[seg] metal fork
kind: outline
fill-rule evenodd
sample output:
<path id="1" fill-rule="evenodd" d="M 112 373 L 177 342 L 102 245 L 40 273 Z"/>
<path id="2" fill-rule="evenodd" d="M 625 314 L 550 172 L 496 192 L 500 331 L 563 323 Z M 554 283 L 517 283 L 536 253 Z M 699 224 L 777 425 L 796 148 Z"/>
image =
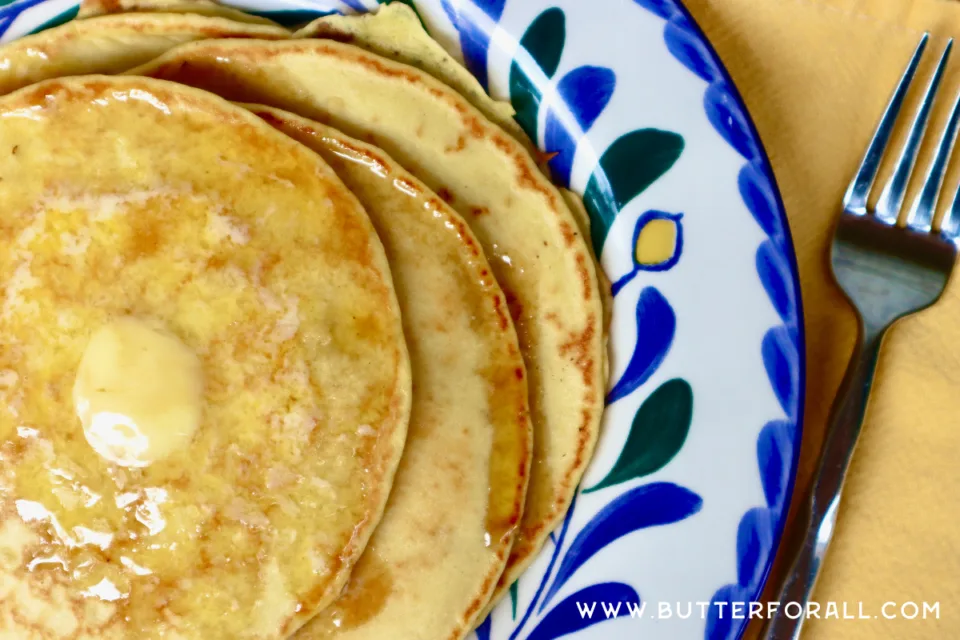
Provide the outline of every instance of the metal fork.
<path id="1" fill-rule="evenodd" d="M 904 147 L 873 211 L 868 210 L 867 200 L 896 121 L 930 36 L 924 34 L 895 90 L 857 172 L 844 197 L 842 211 L 832 245 L 833 276 L 857 311 L 859 330 L 855 349 L 834 403 L 805 513 L 805 536 L 778 597 L 779 611 L 767 622 L 764 637 L 768 640 L 798 640 L 808 603 L 834 529 L 843 483 L 861 430 L 883 336 L 895 321 L 932 305 L 941 297 L 954 265 L 960 228 L 960 189 L 938 230 L 933 228 L 936 205 L 960 123 L 960 97 L 955 101 L 922 188 L 907 214 L 905 226 L 897 226 L 908 185 L 953 43 L 947 44 L 910 127 Z"/>

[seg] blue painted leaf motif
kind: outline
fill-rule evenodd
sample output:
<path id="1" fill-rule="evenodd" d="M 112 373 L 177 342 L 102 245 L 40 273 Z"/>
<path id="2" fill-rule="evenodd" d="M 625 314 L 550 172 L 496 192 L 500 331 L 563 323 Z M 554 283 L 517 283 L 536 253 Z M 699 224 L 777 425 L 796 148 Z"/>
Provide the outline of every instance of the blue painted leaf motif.
<path id="1" fill-rule="evenodd" d="M 689 382 L 678 378 L 666 381 L 645 400 L 636 413 L 627 440 L 613 468 L 601 482 L 583 493 L 591 492 L 651 474 L 667 465 L 682 448 L 688 434 L 693 414 L 693 392 Z"/>
<path id="2" fill-rule="evenodd" d="M 787 459 L 787 452 L 791 449 L 793 440 L 790 435 L 792 431 L 792 424 L 784 421 L 773 421 L 765 425 L 758 437 L 757 446 L 757 455 L 765 497 L 767 505 L 779 512 L 784 506 L 784 500 L 790 480 L 789 471 L 791 460 Z"/>
<path id="3" fill-rule="evenodd" d="M 762 168 L 753 163 L 747 163 L 741 170 L 738 176 L 738 185 L 741 196 L 756 221 L 764 232 L 776 243 L 782 242 L 782 229 L 776 197 L 770 187 L 771 181 Z"/>
<path id="4" fill-rule="evenodd" d="M 575 511 L 578 495 L 575 493 L 556 537 L 555 545 L 547 566 L 546 571 L 542 574 L 540 582 L 523 616 L 510 635 L 508 640 L 516 640 L 533 613 L 539 600 L 545 589 L 550 576 L 564 544 L 570 523 Z"/>
<path id="5" fill-rule="evenodd" d="M 736 640 L 745 624 L 743 616 L 730 608 L 735 603 L 751 602 L 756 599 L 764 582 L 769 563 L 776 551 L 776 539 L 774 532 L 780 517 L 775 510 L 764 508 L 753 508 L 748 511 L 740 521 L 737 534 L 737 583 L 723 586 L 714 594 L 707 618 L 705 633 L 705 640 Z"/>
<path id="6" fill-rule="evenodd" d="M 44 2 L 46 0 L 19 0 L 4 6 L 0 2 L 0 37 L 4 34 L 15 20 L 25 11 Z M 76 15 L 77 9 L 71 9 L 60 16 L 72 13 L 71 18 Z M 45 26 L 40 28 L 46 28 L 46 24 Z"/>
<path id="7" fill-rule="evenodd" d="M 706 623 L 705 640 L 737 640 L 744 625 L 742 620 L 735 623 L 731 610 L 721 612 L 720 607 L 714 605 L 722 603 L 728 607 L 733 603 L 755 600 L 764 582 L 771 560 L 775 555 L 778 535 L 774 533 L 782 524 L 782 510 L 785 505 L 790 479 L 792 464 L 788 454 L 794 444 L 794 423 L 780 420 L 767 423 L 758 437 L 757 452 L 766 501 L 769 508 L 752 508 L 744 515 L 739 524 L 737 538 L 737 583 L 724 586 L 714 594 Z"/>
<path id="8" fill-rule="evenodd" d="M 634 0 L 635 3 L 648 10 L 660 17 L 668 20 L 675 11 L 672 0 Z"/>
<path id="9" fill-rule="evenodd" d="M 458 10 L 452 4 L 451 0 L 441 0 L 441 7 L 451 24 L 460 31 L 460 19 Z"/>
<path id="10" fill-rule="evenodd" d="M 461 50 L 467 67 L 485 89 L 488 89 L 488 53 L 490 45 L 491 34 L 478 24 L 479 20 L 474 19 L 469 15 L 462 15 L 450 0 L 441 0 L 441 6 L 453 25 L 457 28 L 460 35 Z M 469 12 L 479 11 L 496 24 L 501 18 L 506 0 L 473 0 L 468 3 L 460 3 L 460 7 Z"/>
<path id="11" fill-rule="evenodd" d="M 795 298 L 789 269 L 772 241 L 766 240 L 758 248 L 756 258 L 756 268 L 765 291 L 773 304 L 783 322 L 787 324 L 795 323 L 796 315 L 794 302 Z"/>
<path id="12" fill-rule="evenodd" d="M 517 612 L 518 596 L 518 580 L 516 580 L 509 586 L 509 592 L 511 603 L 512 619 L 516 619 Z"/>
<path id="13" fill-rule="evenodd" d="M 665 28 L 664 37 L 668 49 L 682 64 L 708 83 L 722 78 L 722 73 L 708 52 L 702 39 L 697 35 L 690 32 L 685 20 L 678 19 L 677 22 L 668 23 Z"/>
<path id="14" fill-rule="evenodd" d="M 608 619 L 606 613 L 601 609 L 597 609 L 597 603 L 608 603 L 617 609 L 617 615 L 630 616 L 629 608 L 640 607 L 640 597 L 631 586 L 616 582 L 609 582 L 589 586 L 564 599 L 542 619 L 526 640 L 551 640 L 577 632 Z"/>
<path id="15" fill-rule="evenodd" d="M 707 617 L 704 640 L 736 640 L 739 635 L 739 622 L 734 626 L 734 620 L 729 609 L 729 603 L 736 602 L 750 602 L 750 595 L 736 585 L 726 585 L 718 590 L 714 595 L 711 601 L 711 605 L 707 611 Z M 720 609 L 715 603 L 728 603 L 721 616 Z"/>
<path id="16" fill-rule="evenodd" d="M 612 69 L 599 66 L 582 66 L 576 68 L 564 75 L 558 84 L 557 89 L 560 96 L 567 105 L 577 122 L 584 131 L 588 131 L 605 108 L 614 92 L 616 84 L 616 75 Z"/>
<path id="17" fill-rule="evenodd" d="M 569 182 L 578 141 L 572 133 L 560 123 L 553 108 L 547 110 L 544 132 L 544 140 L 543 147 L 550 154 L 555 154 L 548 162 L 553 174 L 554 181 L 561 186 L 569 188 Z"/>
<path id="18" fill-rule="evenodd" d="M 707 116 L 713 126 L 744 158 L 749 160 L 757 155 L 757 150 L 744 114 L 739 108 L 734 98 L 722 86 L 712 85 L 707 89 L 704 99 L 704 103 Z"/>
<path id="19" fill-rule="evenodd" d="M 490 640 L 491 636 L 492 620 L 492 614 L 488 614 L 486 618 L 478 626 L 475 630 L 477 640 Z"/>
<path id="20" fill-rule="evenodd" d="M 630 394 L 648 379 L 660 365 L 671 347 L 675 335 L 676 317 L 672 307 L 659 291 L 653 287 L 646 287 L 641 291 L 636 310 L 637 337 L 633 355 L 623 374 L 607 396 L 608 405 Z"/>
<path id="21" fill-rule="evenodd" d="M 762 357 L 766 371 L 782 409 L 792 418 L 796 418 L 794 414 L 798 405 L 797 392 L 798 384 L 797 377 L 799 369 L 799 355 L 796 350 L 795 341 L 786 327 L 775 327 L 765 334 L 761 347 Z"/>
<path id="22" fill-rule="evenodd" d="M 640 529 L 669 524 L 680 521 L 698 512 L 702 506 L 702 498 L 690 490 L 672 483 L 661 482 L 639 486 L 625 492 L 603 507 L 578 534 L 569 547 L 558 569 L 553 582 L 543 601 L 542 610 L 551 599 L 574 573 L 600 550 L 621 537 Z"/>
<path id="23" fill-rule="evenodd" d="M 737 554 L 739 558 L 738 575 L 738 583 L 743 586 L 754 584 L 760 580 L 765 567 L 765 550 L 769 549 L 773 542 L 773 533 L 771 529 L 768 510 L 764 508 L 755 508 L 749 510 L 740 521 L 737 534 Z"/>
<path id="24" fill-rule="evenodd" d="M 542 12 L 529 26 L 520 41 L 521 48 L 526 50 L 547 77 L 551 78 L 556 72 L 565 43 L 565 15 L 560 8 L 553 7 Z M 526 72 L 515 59 L 512 64 L 509 79 L 509 89 L 511 102 L 516 112 L 515 119 L 533 140 L 537 139 L 537 118 L 542 98 L 541 92 L 534 84 Z"/>
<path id="25" fill-rule="evenodd" d="M 368 11 L 368 9 L 362 1 L 363 0 L 342 0 L 343 4 L 347 6 L 353 10 L 358 13 L 364 13 Z"/>
<path id="26" fill-rule="evenodd" d="M 564 75 L 557 86 L 557 92 L 561 103 L 571 112 L 579 126 L 580 132 L 572 132 L 562 124 L 554 108 L 547 111 L 544 133 L 544 147 L 547 152 L 557 154 L 549 163 L 556 179 L 563 185 L 568 185 L 577 143 L 575 138 L 581 133 L 587 132 L 608 103 L 613 94 L 616 83 L 616 77 L 613 71 L 607 67 L 581 66 Z"/>
<path id="27" fill-rule="evenodd" d="M 597 256 L 601 255 L 606 236 L 620 210 L 631 200 L 642 192 L 671 168 L 680 156 L 684 147 L 684 139 L 676 133 L 654 129 L 641 129 L 625 134 L 617 139 L 603 154 L 584 192 L 584 203 L 592 217 L 591 231 L 592 240 Z"/>
<path id="28" fill-rule="evenodd" d="M 610 294 L 615 295 L 641 271 L 656 272 L 669 270 L 678 263 L 683 249 L 683 236 L 682 213 L 673 214 L 655 210 L 648 210 L 639 217 L 635 225 L 633 239 L 633 267 L 631 271 L 613 283 Z M 665 228 L 673 233 L 671 237 L 664 233 Z"/>

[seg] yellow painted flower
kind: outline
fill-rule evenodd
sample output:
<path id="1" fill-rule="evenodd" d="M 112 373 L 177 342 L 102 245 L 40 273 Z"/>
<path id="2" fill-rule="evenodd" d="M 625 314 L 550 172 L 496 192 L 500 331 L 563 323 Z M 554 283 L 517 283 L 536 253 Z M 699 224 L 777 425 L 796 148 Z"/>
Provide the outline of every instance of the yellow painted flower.
<path id="1" fill-rule="evenodd" d="M 673 214 L 650 209 L 638 218 L 635 228 L 633 240 L 633 259 L 634 267 L 632 271 L 613 284 L 612 291 L 614 295 L 641 271 L 664 271 L 673 267 L 678 261 L 682 251 L 683 239 L 681 219 L 682 213 Z"/>

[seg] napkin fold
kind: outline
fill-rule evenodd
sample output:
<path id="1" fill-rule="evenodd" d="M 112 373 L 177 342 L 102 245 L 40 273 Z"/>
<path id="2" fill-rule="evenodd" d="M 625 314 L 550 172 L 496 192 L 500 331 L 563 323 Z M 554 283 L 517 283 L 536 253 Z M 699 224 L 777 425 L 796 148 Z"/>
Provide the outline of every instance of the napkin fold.
<path id="1" fill-rule="evenodd" d="M 855 334 L 855 317 L 829 274 L 828 249 L 841 199 L 895 85 L 923 31 L 932 35 L 918 80 L 927 80 L 949 36 L 960 36 L 960 3 L 956 0 L 686 0 L 689 9 L 711 40 L 743 95 L 771 159 L 786 207 L 799 261 L 807 344 L 806 412 L 797 496 L 809 485 L 833 398 L 850 356 Z M 812 640 L 960 638 L 960 412 L 960 272 L 938 305 L 894 327 L 884 345 L 863 433 L 844 491 L 837 529 L 814 597 L 824 616 L 830 602 L 853 619 L 809 619 L 803 636 Z M 960 85 L 960 48 L 949 67 L 907 203 L 911 203 Z M 949 196 L 941 200 L 941 212 L 948 207 L 960 181 L 960 148 L 945 179 Z M 780 558 L 770 579 L 779 582 L 788 568 Z M 793 505 L 787 535 L 797 535 Z M 924 86 L 917 82 L 910 100 L 914 106 Z M 891 170 L 887 162 L 880 180 Z"/>

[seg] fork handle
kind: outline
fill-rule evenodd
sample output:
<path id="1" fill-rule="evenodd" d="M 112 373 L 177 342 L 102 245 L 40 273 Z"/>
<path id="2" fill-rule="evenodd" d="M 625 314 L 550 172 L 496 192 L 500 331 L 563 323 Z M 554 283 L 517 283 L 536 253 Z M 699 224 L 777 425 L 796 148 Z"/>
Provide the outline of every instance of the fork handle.
<path id="1" fill-rule="evenodd" d="M 765 640 L 798 640 L 810 598 L 835 527 L 842 486 L 862 427 L 883 336 L 885 329 L 865 331 L 861 322 L 857 343 L 832 408 L 825 439 L 820 454 L 818 468 L 811 487 L 808 504 L 801 516 L 805 525 L 803 544 L 799 549 L 787 578 L 776 599 L 780 606 L 766 626 L 764 636 Z"/>

